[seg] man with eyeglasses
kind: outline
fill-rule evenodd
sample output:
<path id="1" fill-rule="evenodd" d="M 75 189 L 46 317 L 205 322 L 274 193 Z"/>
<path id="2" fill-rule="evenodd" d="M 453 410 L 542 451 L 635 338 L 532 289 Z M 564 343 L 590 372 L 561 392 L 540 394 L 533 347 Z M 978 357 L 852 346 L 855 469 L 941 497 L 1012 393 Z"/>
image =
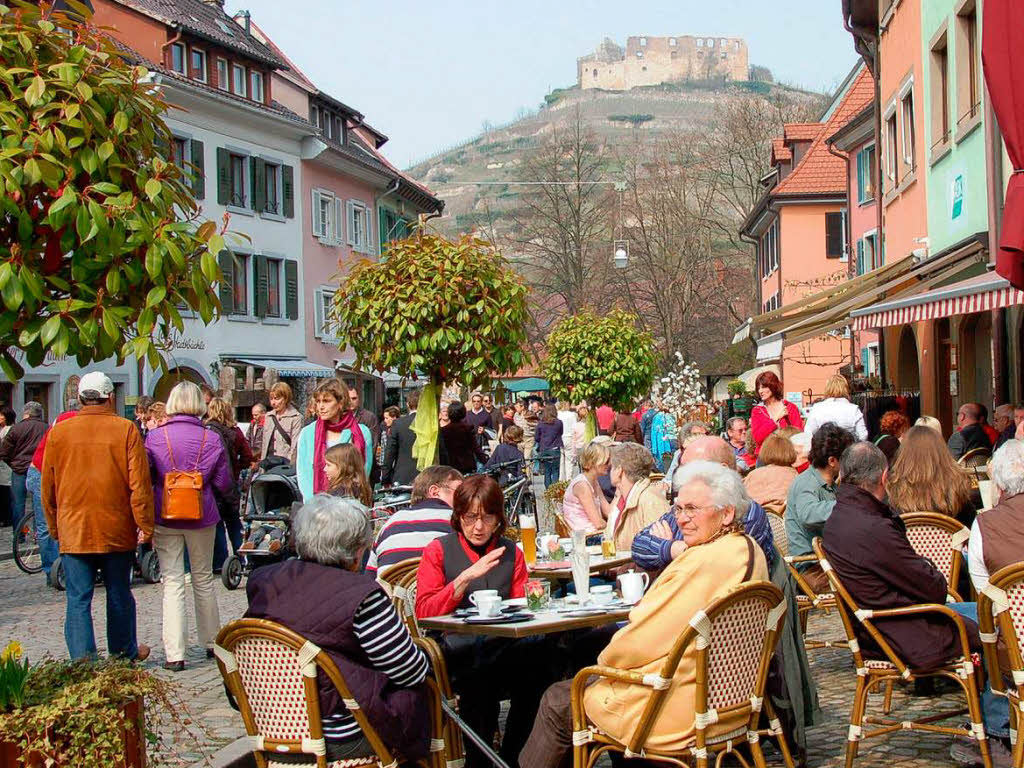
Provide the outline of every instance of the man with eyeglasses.
<path id="1" fill-rule="evenodd" d="M 957 416 L 957 430 L 949 437 L 948 446 L 954 459 L 959 459 L 968 452 L 980 448 L 991 450 L 991 443 L 982 425 L 982 410 L 978 403 L 966 403 L 960 407 Z"/>
<path id="2" fill-rule="evenodd" d="M 416 477 L 413 486 L 410 506 L 394 513 L 379 532 L 371 550 L 366 568 L 367 573 L 376 574 L 406 560 L 421 556 L 424 548 L 435 539 L 450 533 L 453 495 L 463 480 L 463 475 L 452 467 L 436 465 L 425 469 Z"/>

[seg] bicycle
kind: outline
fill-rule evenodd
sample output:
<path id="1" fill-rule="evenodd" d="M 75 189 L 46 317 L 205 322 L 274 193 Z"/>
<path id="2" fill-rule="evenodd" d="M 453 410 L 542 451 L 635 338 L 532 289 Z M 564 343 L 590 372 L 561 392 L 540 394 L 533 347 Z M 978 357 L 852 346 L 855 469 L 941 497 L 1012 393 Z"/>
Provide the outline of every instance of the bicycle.
<path id="1" fill-rule="evenodd" d="M 28 574 L 39 573 L 42 569 L 42 558 L 36 535 L 34 514 L 29 512 L 22 515 L 13 532 L 13 554 L 16 565 L 19 569 Z"/>
<path id="2" fill-rule="evenodd" d="M 527 463 L 525 459 L 521 459 L 497 464 L 484 468 L 477 474 L 485 474 L 495 478 L 501 487 L 504 499 L 504 505 L 507 519 L 510 526 L 518 528 L 520 514 L 532 515 L 536 519 L 537 509 L 536 500 L 533 492 L 531 478 L 522 469 Z"/>

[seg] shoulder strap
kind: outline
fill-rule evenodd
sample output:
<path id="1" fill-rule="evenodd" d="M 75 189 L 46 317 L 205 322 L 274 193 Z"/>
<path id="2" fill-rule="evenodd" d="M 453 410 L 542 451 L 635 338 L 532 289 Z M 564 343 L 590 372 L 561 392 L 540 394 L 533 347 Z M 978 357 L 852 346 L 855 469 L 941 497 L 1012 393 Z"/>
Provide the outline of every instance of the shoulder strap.
<path id="1" fill-rule="evenodd" d="M 274 415 L 273 418 L 275 433 L 280 433 L 283 438 L 288 446 L 290 447 L 292 442 L 291 436 L 286 432 L 284 431 L 277 418 Z"/>
<path id="2" fill-rule="evenodd" d="M 177 471 L 175 464 L 175 460 L 173 455 L 173 451 L 169 440 L 166 427 L 163 432 L 165 438 L 165 442 L 167 447 L 171 468 L 172 471 Z"/>
<path id="3" fill-rule="evenodd" d="M 877 437 L 876 438 L 873 442 L 875 446 L 878 446 L 879 444 L 887 435 L 883 433 Z"/>
<path id="4" fill-rule="evenodd" d="M 746 570 L 742 581 L 745 582 L 749 581 L 753 571 L 755 554 L 750 536 L 744 536 L 748 551 L 748 560 Z"/>
<path id="5" fill-rule="evenodd" d="M 206 441 L 207 435 L 209 430 L 204 428 L 200 448 L 197 454 L 195 465 L 193 471 L 198 471 L 201 458 Z"/>

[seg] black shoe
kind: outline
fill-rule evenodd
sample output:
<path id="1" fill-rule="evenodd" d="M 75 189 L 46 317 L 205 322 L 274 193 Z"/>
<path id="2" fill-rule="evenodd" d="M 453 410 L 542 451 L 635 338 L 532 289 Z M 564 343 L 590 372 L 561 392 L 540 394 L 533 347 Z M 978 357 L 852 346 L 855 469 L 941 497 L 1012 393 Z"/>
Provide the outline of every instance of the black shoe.
<path id="1" fill-rule="evenodd" d="M 209 659 L 213 659 L 215 656 L 214 650 L 210 648 L 206 648 L 206 658 Z"/>
<path id="2" fill-rule="evenodd" d="M 179 672 L 183 671 L 185 668 L 185 663 L 182 659 L 182 661 L 174 661 L 176 662 L 167 661 L 163 664 L 163 668 L 168 671 Z"/>

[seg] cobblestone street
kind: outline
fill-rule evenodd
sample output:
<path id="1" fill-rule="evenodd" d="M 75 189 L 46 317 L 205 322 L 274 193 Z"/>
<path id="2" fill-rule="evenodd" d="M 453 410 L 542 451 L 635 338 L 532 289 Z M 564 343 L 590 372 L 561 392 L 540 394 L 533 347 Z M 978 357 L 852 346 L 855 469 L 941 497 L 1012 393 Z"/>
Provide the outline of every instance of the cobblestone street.
<path id="1" fill-rule="evenodd" d="M 183 737 L 171 765 L 189 766 L 202 760 L 244 733 L 239 715 L 227 705 L 216 663 L 207 659 L 198 645 L 191 648 L 185 672 L 175 675 L 160 669 L 164 659 L 160 638 L 160 586 L 136 582 L 134 592 L 138 604 L 139 640 L 154 647 L 145 667 L 181 686 L 181 698 L 187 702 L 192 717 L 209 731 L 197 745 L 193 737 Z M 34 660 L 46 655 L 61 658 L 67 656 L 63 636 L 64 594 L 45 588 L 41 576 L 28 576 L 17 569 L 12 561 L 0 562 L 0 643 L 15 639 L 23 643 L 27 656 Z M 852 700 L 855 678 L 848 653 L 844 649 L 811 651 L 811 661 L 822 708 L 822 723 L 810 732 L 808 766 L 826 768 L 842 767 L 849 710 Z M 892 736 L 862 744 L 857 768 L 916 768 L 952 764 L 948 756 L 950 737 L 899 731 Z M 939 698 L 912 697 L 898 691 L 893 702 L 896 715 L 908 708 L 919 714 L 932 710 L 944 702 L 956 706 L 953 697 Z M 240 616 L 245 606 L 244 588 L 231 592 L 217 584 L 222 621 Z M 101 586 L 96 592 L 93 608 L 98 647 L 105 648 L 104 613 L 104 591 Z M 838 638 L 842 631 L 837 616 L 812 621 L 812 634 L 825 638 Z M 166 744 L 181 734 L 160 733 Z M 880 695 L 872 701 L 876 712 L 881 703 Z"/>

